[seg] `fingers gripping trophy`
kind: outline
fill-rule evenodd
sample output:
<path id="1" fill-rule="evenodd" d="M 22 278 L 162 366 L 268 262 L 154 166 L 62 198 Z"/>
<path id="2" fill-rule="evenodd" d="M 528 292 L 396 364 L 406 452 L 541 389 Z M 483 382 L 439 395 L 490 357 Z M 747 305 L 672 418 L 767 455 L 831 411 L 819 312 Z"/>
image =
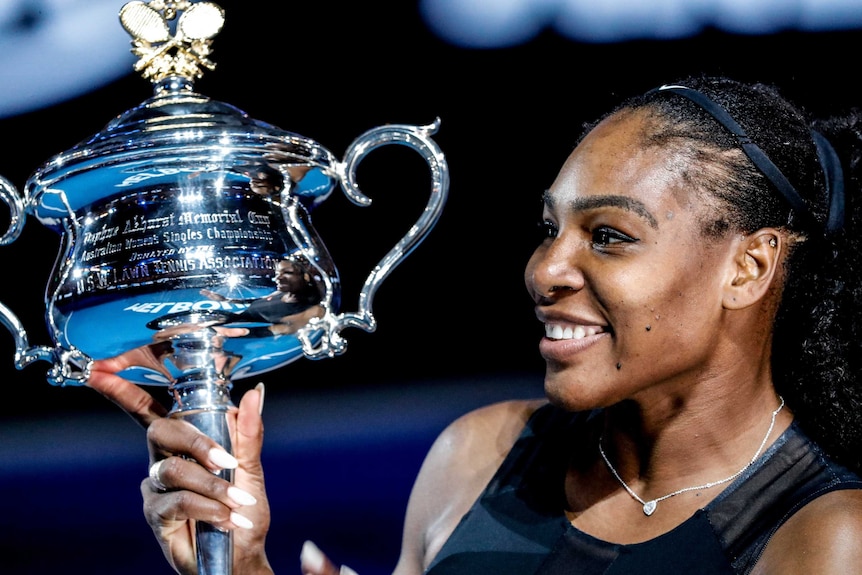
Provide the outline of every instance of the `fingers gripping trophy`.
<path id="1" fill-rule="evenodd" d="M 440 120 L 424 126 L 389 125 L 368 130 L 350 144 L 341 162 L 315 141 L 251 118 L 243 111 L 195 92 L 194 81 L 215 64 L 209 59 L 211 43 L 224 24 L 224 10 L 210 2 L 152 0 L 128 2 L 119 12 L 119 21 L 132 38 L 132 52 L 139 58 L 134 68 L 153 84 L 153 96 L 111 120 L 101 132 L 43 163 L 27 180 L 23 195 L 7 180 L 0 178 L 0 196 L 10 209 L 10 222 L 0 244 L 15 242 L 29 217 L 60 234 L 60 250 L 45 293 L 46 322 L 52 345 L 31 345 L 25 328 L 12 310 L 0 303 L 0 320 L 13 335 L 18 370 L 36 361 L 50 362 L 47 379 L 54 386 L 85 385 L 92 361 L 139 350 L 158 361 L 124 370 L 120 375 L 140 386 L 166 386 L 173 403 L 169 416 L 186 419 L 231 451 L 225 414 L 236 408 L 229 397 L 233 381 L 279 368 L 299 358 L 328 358 L 345 352 L 344 327 L 375 331 L 372 303 L 377 287 L 429 232 L 439 218 L 448 192 L 448 169 L 444 155 L 432 139 Z M 342 312 L 339 272 L 311 222 L 310 215 L 338 186 L 355 205 L 368 206 L 372 201 L 358 189 L 356 167 L 373 150 L 392 143 L 412 148 L 426 160 L 431 172 L 430 198 L 418 219 L 366 277 L 355 312 Z M 203 575 L 231 573 L 232 536 L 205 524 L 197 525 L 198 570 Z M 112 325 L 109 337 L 99 327 Z M 231 469 L 222 476 L 232 481 Z"/>

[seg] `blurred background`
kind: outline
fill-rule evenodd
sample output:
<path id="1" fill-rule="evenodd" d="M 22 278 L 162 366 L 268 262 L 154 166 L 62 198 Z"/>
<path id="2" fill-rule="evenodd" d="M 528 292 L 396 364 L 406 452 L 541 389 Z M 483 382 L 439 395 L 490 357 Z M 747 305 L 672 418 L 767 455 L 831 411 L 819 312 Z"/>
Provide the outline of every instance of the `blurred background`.
<path id="1" fill-rule="evenodd" d="M 497 400 L 541 395 L 543 365 L 536 349 L 540 331 L 523 285 L 522 270 L 538 237 L 539 198 L 576 141 L 582 127 L 624 97 L 688 74 L 710 73 L 775 83 L 814 114 L 828 114 L 862 104 L 856 59 L 862 37 L 862 0 L 602 0 L 401 0 L 397 2 L 223 2 L 227 23 L 212 45 L 217 68 L 196 82 L 197 92 L 239 106 L 251 116 L 317 141 L 338 156 L 365 130 L 388 123 L 427 124 L 439 117 L 442 125 L 434 137 L 448 158 L 451 181 L 449 200 L 434 231 L 382 284 L 373 303 L 378 331 L 345 330 L 349 349 L 339 357 L 317 361 L 302 359 L 256 379 L 235 381 L 234 399 L 262 379 L 267 384 L 265 463 L 274 519 L 268 550 L 278 573 L 298 573 L 299 548 L 306 538 L 363 575 L 389 574 L 397 559 L 403 513 L 411 483 L 432 440 L 449 421 L 474 407 Z M 0 335 L 0 384 L 6 392 L 0 408 L 0 484 L 6 503 L 0 522 L 0 572 L 7 574 L 87 573 L 132 575 L 170 572 L 142 516 L 139 484 L 148 469 L 144 432 L 119 409 L 87 388 L 51 386 L 45 378 L 46 362 L 15 370 L 13 337 Z M 151 85 L 132 70 L 129 38 L 116 16 L 125 2 L 112 0 L 0 0 L 0 173 L 20 190 L 39 165 L 102 129 L 108 121 L 151 96 Z M 427 167 L 416 153 L 394 146 L 374 153 L 361 164 L 360 184 L 374 204 L 360 209 L 337 191 L 313 214 L 313 222 L 341 271 L 345 311 L 356 310 L 358 292 L 371 269 L 417 219 L 429 195 Z M 45 289 L 58 249 L 58 237 L 32 219 L 17 242 L 0 248 L 0 300 L 21 318 L 32 344 L 50 343 L 44 325 Z M 153 394 L 167 402 L 166 389 L 154 387 Z"/>

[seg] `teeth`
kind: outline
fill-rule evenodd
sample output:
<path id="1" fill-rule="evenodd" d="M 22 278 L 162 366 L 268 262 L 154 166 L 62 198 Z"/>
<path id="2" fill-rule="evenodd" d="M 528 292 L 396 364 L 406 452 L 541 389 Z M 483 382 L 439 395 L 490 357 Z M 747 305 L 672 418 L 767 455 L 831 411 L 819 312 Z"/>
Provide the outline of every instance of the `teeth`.
<path id="1" fill-rule="evenodd" d="M 588 326 L 578 325 L 573 328 L 569 326 L 564 327 L 554 324 L 545 324 L 546 337 L 559 340 L 574 339 L 582 339 L 585 337 L 593 335 L 602 331 L 601 329 L 594 326 Z"/>

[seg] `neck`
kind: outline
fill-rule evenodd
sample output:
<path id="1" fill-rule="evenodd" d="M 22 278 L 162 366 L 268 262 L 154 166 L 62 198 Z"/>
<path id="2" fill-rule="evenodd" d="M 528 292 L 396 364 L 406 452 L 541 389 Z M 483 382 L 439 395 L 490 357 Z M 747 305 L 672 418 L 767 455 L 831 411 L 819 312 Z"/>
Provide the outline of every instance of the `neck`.
<path id="1" fill-rule="evenodd" d="M 647 406 L 631 402 L 624 402 L 607 410 L 603 443 L 605 452 L 620 476 L 631 489 L 647 500 L 687 487 L 713 482 L 732 475 L 749 462 L 762 442 L 772 419 L 772 413 L 781 402 L 770 386 L 767 391 L 748 397 L 743 396 L 691 398 Z M 793 417 L 786 407 L 777 414 L 774 425 L 763 446 L 763 451 L 786 429 Z"/>

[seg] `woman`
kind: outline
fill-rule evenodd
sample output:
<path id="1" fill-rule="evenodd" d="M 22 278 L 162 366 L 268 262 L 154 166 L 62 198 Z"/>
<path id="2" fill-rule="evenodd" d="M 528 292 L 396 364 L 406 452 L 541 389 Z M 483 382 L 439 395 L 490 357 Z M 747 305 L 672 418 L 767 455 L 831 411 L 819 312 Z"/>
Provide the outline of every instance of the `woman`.
<path id="1" fill-rule="evenodd" d="M 543 239 L 526 266 L 525 282 L 547 334 L 538 345 L 546 363 L 546 400 L 505 402 L 477 410 L 452 423 L 435 442 L 420 471 L 408 505 L 398 575 L 565 573 L 829 574 L 862 571 L 862 438 L 859 336 L 860 290 L 858 117 L 819 123 L 814 132 L 805 117 L 770 88 L 718 78 L 691 78 L 625 102 L 587 131 L 544 196 Z M 143 392 L 111 374 L 132 358 L 95 362 L 90 384 L 138 417 L 147 426 L 154 468 L 142 485 L 147 517 L 175 570 L 195 573 L 189 519 L 199 519 L 236 532 L 237 573 L 270 573 L 263 544 L 269 520 L 260 459 L 262 390 L 248 391 L 236 417 L 235 462 L 187 424 L 163 419 Z M 340 572 L 311 542 L 303 548 L 302 571 L 307 575 L 329 575 Z M 208 471 L 236 465 L 235 486 L 229 486 Z"/>

